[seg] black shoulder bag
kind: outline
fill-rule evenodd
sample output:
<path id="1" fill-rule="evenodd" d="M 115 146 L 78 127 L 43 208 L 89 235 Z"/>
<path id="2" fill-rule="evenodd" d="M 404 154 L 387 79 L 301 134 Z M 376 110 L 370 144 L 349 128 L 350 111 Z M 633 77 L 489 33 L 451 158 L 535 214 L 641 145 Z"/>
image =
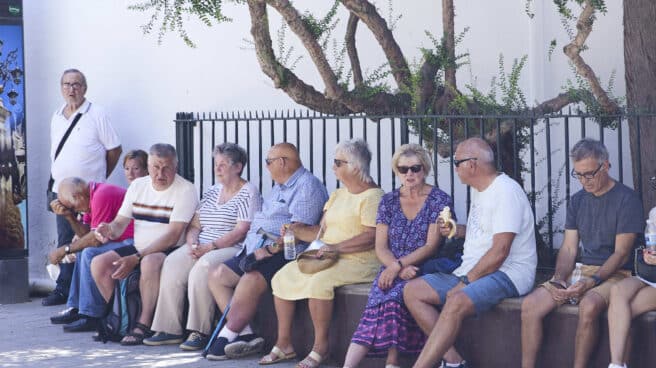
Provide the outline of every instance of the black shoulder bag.
<path id="1" fill-rule="evenodd" d="M 78 112 L 71 124 L 60 141 L 56 150 L 55 155 L 53 161 L 57 158 L 73 129 L 82 116 L 82 113 Z M 54 180 L 51 173 L 49 180 L 47 190 L 47 201 L 46 206 L 48 211 L 52 212 L 52 209 L 50 207 L 50 203 L 55 199 L 56 199 L 55 195 L 52 190 L 53 188 Z"/>

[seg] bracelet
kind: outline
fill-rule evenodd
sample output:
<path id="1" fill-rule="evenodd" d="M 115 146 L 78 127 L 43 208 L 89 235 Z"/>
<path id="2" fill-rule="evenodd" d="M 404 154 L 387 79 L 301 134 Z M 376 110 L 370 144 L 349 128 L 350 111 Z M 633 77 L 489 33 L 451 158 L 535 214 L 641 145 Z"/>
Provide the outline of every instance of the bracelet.
<path id="1" fill-rule="evenodd" d="M 397 262 L 401 269 L 403 269 L 404 265 L 403 267 L 403 264 L 400 259 L 397 259 Z"/>
<path id="2" fill-rule="evenodd" d="M 268 245 L 263 247 L 268 254 L 273 255 L 273 253 L 269 250 L 269 246 Z"/>

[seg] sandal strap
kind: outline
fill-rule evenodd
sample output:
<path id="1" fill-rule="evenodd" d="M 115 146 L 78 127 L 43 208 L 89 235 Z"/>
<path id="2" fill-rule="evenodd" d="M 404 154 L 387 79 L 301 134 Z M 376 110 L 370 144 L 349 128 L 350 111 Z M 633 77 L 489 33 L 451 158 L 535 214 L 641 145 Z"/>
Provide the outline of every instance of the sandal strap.
<path id="1" fill-rule="evenodd" d="M 286 355 L 278 346 L 274 346 L 271 351 L 270 354 L 274 354 L 276 356 L 280 359 L 282 359 L 286 357 Z"/>
<path id="2" fill-rule="evenodd" d="M 315 361 L 315 362 L 320 363 L 323 361 L 323 357 L 318 353 L 313 350 L 308 355 L 308 357 Z"/>
<path id="3" fill-rule="evenodd" d="M 143 331 L 144 334 L 147 334 L 150 330 L 150 326 L 147 326 L 139 322 L 138 321 L 135 325 L 135 328 L 138 328 Z"/>

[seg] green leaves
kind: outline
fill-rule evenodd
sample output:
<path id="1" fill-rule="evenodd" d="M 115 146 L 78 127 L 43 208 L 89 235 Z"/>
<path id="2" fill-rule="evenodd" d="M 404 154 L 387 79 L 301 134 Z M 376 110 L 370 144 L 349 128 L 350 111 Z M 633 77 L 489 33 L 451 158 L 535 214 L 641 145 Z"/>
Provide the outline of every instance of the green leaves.
<path id="1" fill-rule="evenodd" d="M 195 17 L 207 26 L 211 26 L 215 23 L 232 22 L 231 18 L 225 16 L 222 11 L 223 0 L 151 0 L 127 6 L 129 10 L 144 12 L 152 12 L 151 16 L 148 22 L 141 27 L 144 34 L 150 34 L 157 26 L 158 43 L 161 43 L 165 34 L 169 32 L 177 32 L 178 34 L 189 47 L 195 47 L 195 43 L 191 39 L 185 29 L 185 20 L 190 16 Z M 226 1 L 238 4 L 243 4 L 245 0 L 225 0 Z"/>

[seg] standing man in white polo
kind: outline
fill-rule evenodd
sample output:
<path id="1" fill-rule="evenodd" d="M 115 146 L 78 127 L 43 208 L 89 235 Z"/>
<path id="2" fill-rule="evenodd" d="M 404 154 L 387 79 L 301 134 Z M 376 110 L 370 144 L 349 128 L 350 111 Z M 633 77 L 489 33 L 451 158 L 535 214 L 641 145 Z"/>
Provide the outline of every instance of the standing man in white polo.
<path id="1" fill-rule="evenodd" d="M 69 69 L 64 71 L 60 81 L 61 92 L 66 104 L 55 111 L 51 120 L 51 177 L 48 184 L 49 201 L 56 199 L 56 192 L 61 180 L 68 177 L 79 177 L 88 182 L 104 182 L 114 169 L 122 152 L 120 141 L 105 110 L 100 106 L 87 100 L 85 96 L 87 89 L 86 79 L 83 73 L 76 69 Z M 44 306 L 62 304 L 66 302 L 72 276 L 73 264 L 60 264 L 61 271 L 57 281 L 57 285 L 51 294 L 41 301 Z M 74 233 L 68 221 L 62 216 L 56 215 L 57 223 L 58 247 L 66 247 L 71 243 Z"/>

